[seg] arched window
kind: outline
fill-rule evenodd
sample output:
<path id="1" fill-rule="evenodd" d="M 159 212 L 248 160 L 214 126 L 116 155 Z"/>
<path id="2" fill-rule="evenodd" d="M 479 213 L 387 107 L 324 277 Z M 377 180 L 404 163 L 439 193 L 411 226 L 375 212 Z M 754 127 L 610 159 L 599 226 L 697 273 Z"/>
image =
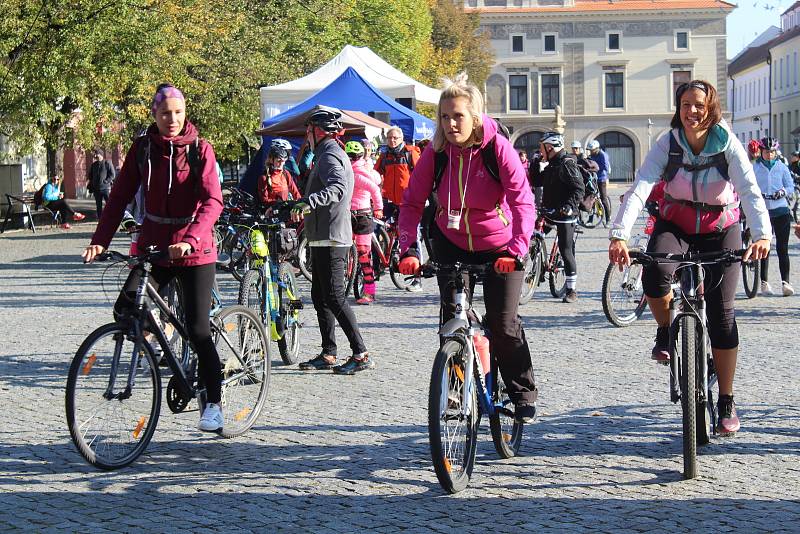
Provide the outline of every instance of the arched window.
<path id="1" fill-rule="evenodd" d="M 634 144 L 630 137 L 623 133 L 614 131 L 608 131 L 597 137 L 602 149 L 607 153 L 610 163 L 610 173 L 609 180 L 616 181 L 632 182 L 634 178 Z"/>
<path id="2" fill-rule="evenodd" d="M 533 131 L 521 135 L 514 143 L 514 148 L 518 150 L 525 150 L 529 160 L 532 158 L 533 153 L 539 149 L 539 140 L 544 132 L 537 131 Z"/>

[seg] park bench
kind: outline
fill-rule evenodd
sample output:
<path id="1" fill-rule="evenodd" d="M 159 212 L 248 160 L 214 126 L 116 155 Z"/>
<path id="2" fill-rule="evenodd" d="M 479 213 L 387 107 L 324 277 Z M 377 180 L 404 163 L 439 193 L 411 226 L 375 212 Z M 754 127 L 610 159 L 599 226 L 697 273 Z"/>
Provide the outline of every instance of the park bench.
<path id="1" fill-rule="evenodd" d="M 58 211 L 53 211 L 44 206 L 36 207 L 34 201 L 34 193 L 25 193 L 13 195 L 5 193 L 7 205 L 5 218 L 0 229 L 0 233 L 4 232 L 9 221 L 16 216 L 20 216 L 22 226 L 31 229 L 35 234 L 36 228 L 34 221 L 34 216 L 42 216 L 46 215 L 53 226 L 59 224 L 60 215 Z"/>

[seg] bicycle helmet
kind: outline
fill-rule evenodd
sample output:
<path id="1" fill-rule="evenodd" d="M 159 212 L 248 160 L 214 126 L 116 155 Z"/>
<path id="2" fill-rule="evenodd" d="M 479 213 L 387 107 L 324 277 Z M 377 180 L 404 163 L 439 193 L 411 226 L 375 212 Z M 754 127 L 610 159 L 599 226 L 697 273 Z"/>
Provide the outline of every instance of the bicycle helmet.
<path id="1" fill-rule="evenodd" d="M 587 149 L 592 150 L 598 149 L 600 148 L 600 144 L 597 140 L 593 140 L 588 143 L 587 144 Z"/>
<path id="2" fill-rule="evenodd" d="M 345 144 L 344 150 L 346 154 L 352 158 L 350 159 L 361 157 L 365 152 L 364 146 L 360 142 L 356 141 L 350 141 Z"/>
<path id="3" fill-rule="evenodd" d="M 268 153 L 268 159 L 280 159 L 284 160 L 288 159 L 288 152 L 284 148 L 280 146 L 272 145 Z"/>
<path id="4" fill-rule="evenodd" d="M 292 145 L 288 140 L 280 138 L 272 139 L 271 146 L 274 147 L 280 147 L 289 153 L 292 151 Z"/>
<path id="5" fill-rule="evenodd" d="M 751 154 L 760 152 L 761 147 L 761 143 L 759 140 L 755 139 L 751 139 L 748 143 L 748 147 L 747 145 L 748 150 Z"/>
<path id="6" fill-rule="evenodd" d="M 774 138 L 770 137 L 766 137 L 761 139 L 760 146 L 762 150 L 774 151 L 778 151 L 780 146 L 778 140 Z"/>
<path id="7" fill-rule="evenodd" d="M 329 133 L 335 133 L 340 131 L 343 127 L 340 121 L 342 114 L 338 109 L 324 106 L 318 106 L 318 108 L 313 111 L 306 120 L 306 125 L 313 125 Z"/>
<path id="8" fill-rule="evenodd" d="M 576 148 L 581 149 L 582 147 L 582 146 L 581 142 L 576 140 L 571 144 L 571 148 Z"/>
<path id="9" fill-rule="evenodd" d="M 547 132 L 540 138 L 540 143 L 545 144 L 550 144 L 553 148 L 558 149 L 562 148 L 564 145 L 564 140 L 563 135 L 556 132 Z"/>

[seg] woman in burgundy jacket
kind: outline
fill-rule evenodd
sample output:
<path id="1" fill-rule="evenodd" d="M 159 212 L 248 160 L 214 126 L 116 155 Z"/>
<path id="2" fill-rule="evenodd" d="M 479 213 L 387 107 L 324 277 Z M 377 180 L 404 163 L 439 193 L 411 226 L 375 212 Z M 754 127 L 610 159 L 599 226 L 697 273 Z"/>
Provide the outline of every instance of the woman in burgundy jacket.
<path id="1" fill-rule="evenodd" d="M 208 404 L 201 416 L 199 428 L 205 431 L 220 431 L 223 425 L 221 406 L 221 370 L 219 357 L 211 335 L 209 317 L 217 253 L 213 236 L 213 227 L 223 208 L 221 189 L 216 170 L 216 159 L 212 146 L 200 138 L 196 127 L 186 119 L 184 95 L 176 88 L 164 83 L 159 86 L 153 99 L 151 110 L 155 120 L 144 136 L 137 138 L 128 152 L 124 165 L 114 185 L 91 242 L 82 255 L 86 263 L 90 262 L 108 247 L 122 219 L 126 207 L 142 186 L 144 195 L 145 215 L 138 241 L 138 249 L 142 251 L 151 246 L 168 253 L 169 259 L 152 266 L 151 281 L 157 289 L 177 277 L 183 292 L 182 298 L 190 340 L 199 357 L 199 374 L 206 385 Z M 115 305 L 115 314 L 122 312 L 131 305 L 138 284 L 139 270 L 132 270 Z M 190 150 L 196 150 L 199 163 L 190 166 Z"/>

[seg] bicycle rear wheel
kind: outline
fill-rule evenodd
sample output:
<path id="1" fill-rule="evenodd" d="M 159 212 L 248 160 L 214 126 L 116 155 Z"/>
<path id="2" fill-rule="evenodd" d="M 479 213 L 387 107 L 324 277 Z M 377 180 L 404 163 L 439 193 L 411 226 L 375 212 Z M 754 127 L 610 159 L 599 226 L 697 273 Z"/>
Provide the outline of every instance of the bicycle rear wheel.
<path id="1" fill-rule="evenodd" d="M 386 265 L 381 260 L 377 250 L 374 249 L 376 240 L 381 253 L 386 258 L 391 259 L 390 238 L 385 228 L 381 226 L 377 226 L 375 233 L 375 241 L 373 241 L 372 260 L 375 277 L 376 282 L 385 273 Z"/>
<path id="2" fill-rule="evenodd" d="M 160 412 L 161 394 L 160 372 L 149 343 L 144 342 L 139 351 L 139 361 L 134 372 L 134 383 L 130 393 L 126 391 L 134 350 L 134 342 L 128 336 L 128 329 L 120 323 L 112 323 L 99 327 L 85 339 L 74 356 L 68 374 L 65 398 L 67 423 L 73 442 L 81 455 L 93 466 L 106 470 L 121 468 L 131 464 L 147 447 L 154 433 Z"/>
<path id="3" fill-rule="evenodd" d="M 685 316 L 680 319 L 680 336 L 679 347 L 680 361 L 679 370 L 680 374 L 679 379 L 681 401 L 683 430 L 683 475 L 685 479 L 695 478 L 697 474 L 697 413 L 698 399 L 697 390 L 696 361 L 698 344 L 697 333 L 697 318 L 690 316 Z"/>
<path id="4" fill-rule="evenodd" d="M 303 236 L 299 243 L 296 254 L 297 254 L 298 267 L 302 275 L 310 282 L 312 281 L 312 263 L 310 251 L 307 238 Z"/>
<path id="5" fill-rule="evenodd" d="M 277 342 L 281 358 L 286 365 L 291 365 L 297 362 L 299 354 L 299 336 L 301 324 L 299 318 L 300 310 L 298 306 L 300 296 L 292 266 L 286 263 L 282 263 L 279 268 L 279 279 L 281 283 L 278 287 L 280 307 L 279 315 L 283 325 L 283 337 Z"/>
<path id="6" fill-rule="evenodd" d="M 752 260 L 747 262 L 741 262 L 742 278 L 745 293 L 747 297 L 751 299 L 757 296 L 760 282 L 760 272 L 761 262 L 758 260 Z M 743 241 L 743 248 L 747 248 L 750 244 L 750 234 L 749 229 L 744 232 Z"/>
<path id="7" fill-rule="evenodd" d="M 557 251 L 552 265 L 552 269 L 549 274 L 549 284 L 551 295 L 556 298 L 563 298 L 566 293 L 566 277 L 563 259 L 560 253 Z"/>
<path id="8" fill-rule="evenodd" d="M 355 280 L 358 263 L 358 259 L 357 250 L 355 244 L 352 244 L 348 251 L 345 263 L 345 294 L 344 292 L 345 297 L 349 294 L 353 286 Z"/>
<path id="9" fill-rule="evenodd" d="M 468 412 L 466 416 L 462 414 L 462 406 L 465 372 L 473 372 L 464 369 L 463 354 L 464 346 L 460 341 L 451 340 L 446 342 L 436 355 L 433 366 L 430 383 L 428 409 L 428 428 L 431 457 L 438 480 L 443 489 L 450 493 L 459 492 L 467 486 L 474 466 L 477 441 L 477 429 L 479 418 L 475 388 L 470 391 Z"/>
<path id="10" fill-rule="evenodd" d="M 489 419 L 491 432 L 495 448 L 499 455 L 505 459 L 517 456 L 522 440 L 524 423 L 515 420 L 513 413 L 513 404 L 508 395 L 507 389 L 498 368 L 494 368 L 493 372 L 497 378 L 497 383 L 493 400 L 496 412 Z"/>
<path id="11" fill-rule="evenodd" d="M 265 296 L 264 281 L 261 269 L 250 269 L 243 277 L 240 283 L 237 303 L 250 309 L 259 317 L 264 324 L 268 324 L 268 320 L 267 316 L 268 312 L 263 304 L 263 300 Z"/>
<path id="12" fill-rule="evenodd" d="M 541 245 L 538 239 L 533 238 L 528 258 L 526 260 L 523 268 L 524 272 L 523 282 L 521 286 L 519 304 L 526 304 L 532 299 L 540 281 L 542 268 L 542 262 L 540 256 Z"/>
<path id="13" fill-rule="evenodd" d="M 247 431 L 255 422 L 259 416 L 268 393 L 271 363 L 269 348 L 270 344 L 263 324 L 256 314 L 250 309 L 240 305 L 235 305 L 223 309 L 212 321 L 212 336 L 215 342 L 222 369 L 222 406 L 224 417 L 223 429 L 220 433 L 225 437 L 234 437 Z"/>
<path id="14" fill-rule="evenodd" d="M 621 273 L 616 264 L 609 264 L 603 279 L 602 292 L 602 304 L 604 313 L 609 322 L 616 326 L 621 327 L 627 326 L 635 322 L 642 314 L 647 305 L 642 286 L 642 267 L 639 263 L 626 266 Z M 638 249 L 630 249 L 634 252 Z"/>

